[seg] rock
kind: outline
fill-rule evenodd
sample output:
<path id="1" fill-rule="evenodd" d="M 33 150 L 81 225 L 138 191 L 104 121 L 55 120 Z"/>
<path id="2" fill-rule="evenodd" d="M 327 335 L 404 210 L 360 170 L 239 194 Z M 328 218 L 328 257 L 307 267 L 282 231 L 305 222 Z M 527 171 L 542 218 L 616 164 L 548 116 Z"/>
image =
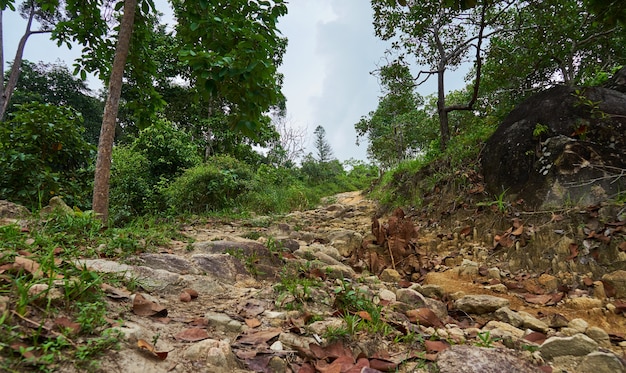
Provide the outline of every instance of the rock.
<path id="1" fill-rule="evenodd" d="M 540 275 L 537 279 L 537 281 L 545 291 L 547 293 L 551 293 L 557 290 L 559 283 L 558 279 L 554 276 L 545 273 Z"/>
<path id="2" fill-rule="evenodd" d="M 596 204 L 626 188 L 626 180 L 617 178 L 607 170 L 626 169 L 626 94 L 600 87 L 583 88 L 583 97 L 576 97 L 577 87 L 557 86 L 532 96 L 517 106 L 503 121 L 487 142 L 482 155 L 482 169 L 487 192 L 497 195 L 503 190 L 524 200 L 525 205 L 544 208 L 572 203 L 582 207 Z M 609 120 L 595 120 L 592 108 L 580 104 L 582 99 L 597 103 L 597 110 L 612 114 Z M 547 130 L 535 137 L 537 125 L 544 125 Z M 581 127 L 585 133 L 580 134 Z"/>
<path id="3" fill-rule="evenodd" d="M 543 333 L 547 333 L 549 328 L 548 324 L 538 319 L 532 315 L 528 313 L 523 311 L 519 311 L 518 314 L 522 318 L 523 322 L 522 326 L 529 329 Z"/>
<path id="4" fill-rule="evenodd" d="M 349 257 L 361 247 L 362 241 L 362 235 L 352 230 L 337 230 L 329 233 L 328 237 L 331 246 L 335 247 L 343 257 Z"/>
<path id="5" fill-rule="evenodd" d="M 425 296 L 429 298 L 431 298 L 442 299 L 444 295 L 444 290 L 441 286 L 432 284 L 429 284 L 422 286 L 420 290 L 417 290 Z"/>
<path id="6" fill-rule="evenodd" d="M 462 278 L 471 279 L 477 277 L 479 273 L 479 266 L 476 262 L 464 259 L 459 267 L 458 267 L 453 270 L 457 271 L 459 277 Z"/>
<path id="7" fill-rule="evenodd" d="M 398 289 L 396 292 L 397 301 L 404 303 L 408 305 L 413 308 L 427 307 L 427 303 L 425 297 L 420 293 L 414 290 L 410 289 Z"/>
<path id="8" fill-rule="evenodd" d="M 495 338 L 514 337 L 520 339 L 524 337 L 524 331 L 509 324 L 505 322 L 503 322 L 492 320 L 487 323 L 482 329 L 490 332 L 490 337 Z"/>
<path id="9" fill-rule="evenodd" d="M 176 255 L 171 254 L 149 253 L 144 253 L 139 255 L 137 260 L 137 264 L 146 266 L 155 269 L 162 269 L 173 273 L 186 274 L 196 274 L 199 272 L 197 268 L 195 268 L 191 262 L 186 259 Z"/>
<path id="10" fill-rule="evenodd" d="M 229 282 L 234 282 L 243 277 L 251 276 L 241 260 L 229 254 L 194 254 L 191 258 L 194 263 L 204 274 Z"/>
<path id="11" fill-rule="evenodd" d="M 568 321 L 567 327 L 577 331 L 577 332 L 581 333 L 585 333 L 589 325 L 585 320 L 578 318 L 574 319 L 572 319 L 569 323 Z"/>
<path id="12" fill-rule="evenodd" d="M 618 357 L 611 353 L 603 352 L 592 352 L 583 358 L 582 362 L 576 367 L 576 373 L 622 373 L 626 372 L 626 368 L 622 363 Z"/>
<path id="13" fill-rule="evenodd" d="M 323 320 L 314 322 L 310 324 L 307 328 L 312 334 L 323 335 L 330 329 L 335 330 L 345 327 L 344 320 L 340 318 L 336 318 L 330 317 L 332 318 L 327 318 Z"/>
<path id="14" fill-rule="evenodd" d="M 465 312 L 475 314 L 484 314 L 493 312 L 500 308 L 509 306 L 509 301 L 506 299 L 488 295 L 467 295 L 455 301 L 454 305 L 458 309 Z"/>
<path id="15" fill-rule="evenodd" d="M 400 274 L 395 270 L 393 269 L 387 268 L 382 271 L 382 272 L 379 277 L 381 281 L 394 283 L 398 283 L 402 278 Z"/>
<path id="16" fill-rule="evenodd" d="M 587 297 L 583 296 L 584 297 L 579 297 L 575 298 L 567 299 L 565 303 L 569 308 L 581 310 L 590 310 L 595 308 L 599 308 L 603 307 L 603 301 L 600 299 Z"/>
<path id="17" fill-rule="evenodd" d="M 609 334 L 603 329 L 598 327 L 593 326 L 586 329 L 585 334 L 589 337 L 595 341 L 602 347 L 609 348 L 611 345 Z"/>
<path id="18" fill-rule="evenodd" d="M 490 279 L 500 280 L 501 278 L 501 274 L 500 269 L 496 267 L 492 267 L 487 270 L 487 277 Z"/>
<path id="19" fill-rule="evenodd" d="M 204 317 L 208 324 L 218 330 L 232 332 L 241 332 L 243 329 L 243 324 L 238 321 L 233 319 L 227 315 L 223 313 L 208 311 Z"/>
<path id="20" fill-rule="evenodd" d="M 610 285 L 615 291 L 615 298 L 626 298 L 626 270 L 618 270 L 613 272 L 606 274 L 602 277 L 602 280 Z"/>
<path id="21" fill-rule="evenodd" d="M 6 200 L 0 200 L 0 218 L 17 219 L 26 217 L 30 215 L 30 211 L 25 207 L 21 205 L 10 202 Z"/>
<path id="22" fill-rule="evenodd" d="M 182 355 L 188 360 L 195 361 L 202 361 L 209 365 L 211 372 L 220 373 L 229 373 L 234 371 L 238 367 L 236 358 L 231 349 L 229 341 L 220 341 L 212 339 L 206 339 L 193 344 L 186 348 Z"/>
<path id="23" fill-rule="evenodd" d="M 58 213 L 68 215 L 74 215 L 74 210 L 70 207 L 63 201 L 61 197 L 55 196 L 50 199 L 48 205 L 41 209 L 40 214 L 42 216 L 48 215 L 52 213 Z"/>
<path id="24" fill-rule="evenodd" d="M 75 261 L 75 265 L 80 267 L 84 266 L 88 269 L 96 272 L 105 273 L 116 273 L 121 275 L 128 279 L 132 279 L 137 280 L 146 291 L 162 291 L 169 287 L 173 292 L 176 286 L 181 284 L 182 280 L 181 275 L 160 269 L 154 269 L 143 266 L 132 266 L 102 259 L 81 259 Z"/>
<path id="25" fill-rule="evenodd" d="M 273 356 L 270 360 L 267 367 L 271 373 L 283 373 L 287 372 L 287 362 L 283 359 L 278 356 Z M 291 372 L 291 370 L 288 371 Z"/>
<path id="26" fill-rule="evenodd" d="M 511 367 L 515 367 L 515 373 L 535 373 L 539 370 L 513 350 L 498 348 L 485 348 L 463 345 L 456 345 L 439 353 L 437 360 L 437 365 L 439 373 L 494 373 L 511 372 Z"/>
<path id="27" fill-rule="evenodd" d="M 380 300 L 383 301 L 390 303 L 396 302 L 397 298 L 395 293 L 387 289 L 381 289 L 378 295 Z"/>
<path id="28" fill-rule="evenodd" d="M 279 335 L 279 341 L 285 345 L 290 347 L 295 348 L 309 349 L 310 344 L 314 344 L 318 342 L 314 338 L 298 335 L 291 333 L 284 332 Z"/>
<path id="29" fill-rule="evenodd" d="M 598 349 L 598 344 L 593 340 L 587 336 L 580 333 L 570 337 L 549 337 L 540 347 L 540 353 L 544 359 L 549 360 L 556 357 L 569 355 L 576 356 L 583 356 L 595 351 Z"/>
<path id="30" fill-rule="evenodd" d="M 502 322 L 507 323 L 517 328 L 522 327 L 524 320 L 517 312 L 513 311 L 508 307 L 503 307 L 496 310 L 494 314 L 497 319 Z"/>

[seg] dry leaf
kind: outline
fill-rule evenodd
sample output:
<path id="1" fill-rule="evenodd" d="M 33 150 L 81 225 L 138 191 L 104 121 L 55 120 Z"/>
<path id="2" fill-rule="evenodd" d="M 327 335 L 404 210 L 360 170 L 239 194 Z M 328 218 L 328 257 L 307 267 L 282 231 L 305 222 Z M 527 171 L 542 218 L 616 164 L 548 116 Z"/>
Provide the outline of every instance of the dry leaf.
<path id="1" fill-rule="evenodd" d="M 160 360 L 164 360 L 168 357 L 168 352 L 166 351 L 156 351 L 156 348 L 150 343 L 142 339 L 138 339 L 137 346 L 141 349 L 149 352 L 160 359 Z"/>
<path id="2" fill-rule="evenodd" d="M 570 253 L 570 254 L 566 260 L 567 261 L 575 259 L 578 255 L 579 253 L 578 248 L 578 244 L 574 243 L 570 243 L 569 247 Z"/>
<path id="3" fill-rule="evenodd" d="M 136 315 L 143 316 L 154 316 L 163 317 L 167 316 L 167 309 L 164 307 L 157 304 L 146 299 L 140 294 L 136 294 L 133 301 L 133 311 Z"/>
<path id="4" fill-rule="evenodd" d="M 623 252 L 626 251 L 626 241 L 623 241 L 618 247 L 619 250 Z"/>
<path id="5" fill-rule="evenodd" d="M 255 331 L 251 334 L 243 335 L 238 338 L 237 341 L 240 344 L 258 345 L 259 344 L 266 343 L 270 340 L 281 334 L 283 329 L 279 328 L 271 328 L 271 329 Z"/>
<path id="6" fill-rule="evenodd" d="M 54 320 L 55 325 L 56 325 L 62 328 L 70 329 L 73 334 L 75 334 L 79 333 L 81 328 L 80 324 L 71 321 L 69 318 L 65 317 L 59 317 Z"/>
<path id="7" fill-rule="evenodd" d="M 425 347 L 427 352 L 430 353 L 437 353 L 447 349 L 450 347 L 448 344 L 442 341 L 434 341 L 428 340 L 424 341 L 424 347 Z"/>
<path id="8" fill-rule="evenodd" d="M 366 311 L 359 311 L 355 313 L 357 314 L 356 315 L 363 319 L 371 322 L 372 320 L 372 318 L 370 314 Z"/>
<path id="9" fill-rule="evenodd" d="M 40 268 L 40 265 L 36 262 L 30 259 L 26 258 L 22 256 L 17 256 L 13 259 L 16 266 L 13 268 L 23 269 L 32 274 L 34 278 L 39 278 L 43 277 L 43 273 Z"/>
<path id="10" fill-rule="evenodd" d="M 551 301 L 552 301 L 553 297 L 551 294 L 543 294 L 539 295 L 533 294 L 524 294 L 524 298 L 527 302 L 535 304 L 540 304 L 544 305 Z"/>
<path id="11" fill-rule="evenodd" d="M 195 342 L 209 338 L 208 332 L 203 328 L 188 328 L 176 334 L 174 338 L 181 341 L 191 342 Z"/>
<path id="12" fill-rule="evenodd" d="M 246 325 L 250 328 L 255 328 L 261 325 L 261 323 L 257 318 L 253 318 L 251 319 L 245 319 L 245 321 Z"/>
<path id="13" fill-rule="evenodd" d="M 443 323 L 433 311 L 428 308 L 417 308 L 419 309 L 407 310 L 406 314 L 410 321 L 414 323 L 417 323 L 426 327 L 443 327 Z"/>
<path id="14" fill-rule="evenodd" d="M 107 296 L 107 297 L 115 299 L 129 299 L 132 293 L 127 290 L 117 288 L 105 283 L 104 283 L 100 286 L 103 291 L 104 291 Z"/>
<path id="15" fill-rule="evenodd" d="M 515 236 L 519 236 L 523 234 L 524 230 L 524 225 L 521 225 L 518 227 L 513 231 L 512 231 L 511 235 Z"/>

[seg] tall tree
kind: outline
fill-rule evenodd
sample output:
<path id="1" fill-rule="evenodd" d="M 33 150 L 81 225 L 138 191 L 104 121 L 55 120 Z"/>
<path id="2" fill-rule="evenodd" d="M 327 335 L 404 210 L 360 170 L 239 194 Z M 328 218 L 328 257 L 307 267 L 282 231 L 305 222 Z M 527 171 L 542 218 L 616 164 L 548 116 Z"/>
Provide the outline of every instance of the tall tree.
<path id="1" fill-rule="evenodd" d="M 391 167 L 425 149 L 436 136 L 436 131 L 422 106 L 423 100 L 421 96 L 415 92 L 413 78 L 407 66 L 400 64 L 392 64 L 383 67 L 377 71 L 384 96 L 380 98 L 377 109 L 361 119 L 355 126 L 357 133 L 357 145 L 362 137 L 366 137 L 368 144 L 368 157 L 384 168 Z"/>
<path id="2" fill-rule="evenodd" d="M 3 80 L 0 85 L 0 121 L 4 120 L 10 101 L 12 95 L 19 78 L 21 64 L 26 43 L 30 36 L 36 34 L 51 33 L 54 25 L 60 18 L 60 13 L 57 8 L 58 6 L 58 0 L 38 0 L 40 1 L 30 0 L 26 1 L 19 6 L 20 13 L 27 21 L 26 28 L 19 42 L 8 79 L 4 83 L 4 61 L 3 26 L 2 22 L 3 14 L 6 9 L 16 10 L 14 0 L 0 0 L 0 76 Z M 41 27 L 38 29 L 32 29 L 33 20 L 37 20 Z"/>
<path id="3" fill-rule="evenodd" d="M 324 128 L 320 125 L 315 128 L 314 133 L 314 145 L 317 155 L 317 159 L 319 163 L 325 163 L 330 162 L 333 158 L 333 153 L 332 148 L 330 144 L 326 138 L 326 132 Z"/>
<path id="4" fill-rule="evenodd" d="M 109 184 L 111 165 L 111 156 L 115 132 L 115 128 L 118 111 L 125 65 L 129 50 L 135 16 L 135 11 L 137 4 L 137 0 L 124 0 L 124 9 L 119 32 L 118 40 L 108 85 L 108 94 L 105 106 L 101 131 L 99 140 L 94 183 L 93 203 L 92 203 L 94 211 L 105 223 L 108 219 L 109 191 Z"/>
<path id="5" fill-rule="evenodd" d="M 399 61 L 404 63 L 406 54 L 414 56 L 418 64 L 425 67 L 414 80 L 420 85 L 434 75 L 437 79 L 437 107 L 440 127 L 441 147 L 445 148 L 450 138 L 449 113 L 456 110 L 472 110 L 478 98 L 483 58 L 483 45 L 491 35 L 505 32 L 506 26 L 499 22 L 503 12 L 510 7 L 514 0 L 496 2 L 480 1 L 478 6 L 467 9 L 448 7 L 447 2 L 440 0 L 432 0 L 411 2 L 407 7 L 385 0 L 373 0 L 375 34 L 384 40 L 393 40 L 392 49 L 401 54 Z M 471 63 L 475 66 L 473 80 L 473 93 L 466 104 L 446 105 L 445 72 L 466 63 Z"/>

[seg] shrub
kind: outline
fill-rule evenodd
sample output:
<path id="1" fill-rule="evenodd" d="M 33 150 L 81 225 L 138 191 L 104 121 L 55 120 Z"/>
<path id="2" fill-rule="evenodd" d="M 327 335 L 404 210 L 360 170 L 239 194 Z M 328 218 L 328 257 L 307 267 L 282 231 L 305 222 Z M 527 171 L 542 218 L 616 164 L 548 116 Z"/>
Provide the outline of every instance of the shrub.
<path id="1" fill-rule="evenodd" d="M 251 189 L 254 185 L 254 174 L 248 165 L 229 156 L 214 156 L 205 163 L 187 170 L 164 190 L 169 208 L 178 213 L 184 212 L 197 213 L 220 210 L 234 205 L 238 197 Z"/>
<path id="2" fill-rule="evenodd" d="M 127 221 L 132 217 L 146 213 L 154 194 L 154 189 L 153 178 L 150 171 L 150 162 L 144 154 L 134 151 L 127 146 L 118 146 L 113 149 L 110 185 L 110 215 L 114 223 Z"/>
<path id="3" fill-rule="evenodd" d="M 50 198 L 56 195 L 62 196 L 68 204 L 88 209 L 91 201 L 89 197 L 93 175 L 90 165 L 95 153 L 95 147 L 83 139 L 82 117 L 71 108 L 33 102 L 28 104 L 16 105 L 17 109 L 0 127 L 0 189 L 0 197 L 35 209 L 47 204 Z"/>

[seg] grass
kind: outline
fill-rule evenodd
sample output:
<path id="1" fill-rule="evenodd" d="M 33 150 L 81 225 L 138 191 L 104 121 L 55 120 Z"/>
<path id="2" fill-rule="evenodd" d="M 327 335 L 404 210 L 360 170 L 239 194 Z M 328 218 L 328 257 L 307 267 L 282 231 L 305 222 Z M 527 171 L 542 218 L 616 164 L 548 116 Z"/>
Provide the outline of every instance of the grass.
<path id="1" fill-rule="evenodd" d="M 53 372 L 65 365 L 72 365 L 83 371 L 93 371 L 97 369 L 98 357 L 119 346 L 120 332 L 108 321 L 110 316 L 105 295 L 100 285 L 105 284 L 132 289 L 139 287 L 135 279 L 125 280 L 118 275 L 101 274 L 75 264 L 77 259 L 109 257 L 121 258 L 153 249 L 168 242 L 173 238 L 181 239 L 176 225 L 153 218 L 139 219 L 126 227 L 103 230 L 99 221 L 89 212 L 78 211 L 73 214 L 54 213 L 43 220 L 37 219 L 29 220 L 27 228 L 13 224 L 0 227 L 0 335 L 0 372 Z"/>

